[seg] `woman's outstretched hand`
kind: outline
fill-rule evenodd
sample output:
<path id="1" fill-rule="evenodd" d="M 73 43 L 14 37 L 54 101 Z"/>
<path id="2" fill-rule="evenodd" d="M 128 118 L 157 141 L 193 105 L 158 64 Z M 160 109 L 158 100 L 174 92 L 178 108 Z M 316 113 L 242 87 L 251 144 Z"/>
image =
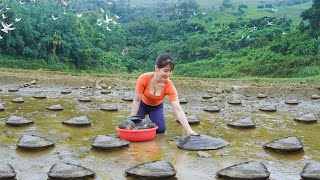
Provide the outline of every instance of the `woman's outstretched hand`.
<path id="1" fill-rule="evenodd" d="M 197 133 L 192 130 L 189 131 L 187 131 L 187 135 L 190 136 L 197 136 L 199 134 Z"/>

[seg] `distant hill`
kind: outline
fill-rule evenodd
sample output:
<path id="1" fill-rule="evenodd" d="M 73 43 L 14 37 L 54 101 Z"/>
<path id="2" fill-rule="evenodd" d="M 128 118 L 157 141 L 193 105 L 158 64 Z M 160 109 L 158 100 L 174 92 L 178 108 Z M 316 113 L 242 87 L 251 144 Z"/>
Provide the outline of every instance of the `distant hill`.
<path id="1" fill-rule="evenodd" d="M 289 6 L 307 3 L 307 2 L 311 2 L 311 0 L 230 0 L 231 3 L 235 5 L 244 4 L 252 4 L 250 3 L 257 4 L 265 4 L 270 3 L 274 4 L 278 6 Z M 141 0 L 116 0 L 116 2 L 122 1 L 126 1 L 126 3 L 130 3 L 132 8 L 133 7 L 154 7 L 158 5 L 160 3 L 166 3 L 170 4 L 178 3 L 178 0 L 147 0 L 149 1 Z M 222 4 L 223 0 L 196 0 L 196 1 L 200 6 L 202 8 L 207 8 L 218 7 Z"/>
<path id="2" fill-rule="evenodd" d="M 302 77 L 320 75 L 320 32 L 315 28 L 310 28 L 309 24 L 316 24 L 308 18 L 302 23 L 301 12 L 305 12 L 314 6 L 311 0 L 191 0 L 81 0 L 63 1 L 51 0 L 33 1 L 1 0 L 0 5 L 3 29 L 0 33 L 0 67 L 31 68 L 40 68 L 69 71 L 104 72 L 112 73 L 117 72 L 144 72 L 154 68 L 154 58 L 163 52 L 170 53 L 178 64 L 174 74 L 185 76 L 202 77 L 230 77 L 253 76 L 289 77 Z"/>
<path id="3" fill-rule="evenodd" d="M 265 16 L 290 18 L 295 24 L 299 24 L 301 20 L 300 16 L 301 12 L 311 7 L 312 0 L 229 0 L 232 5 L 233 9 L 237 9 L 241 5 L 247 5 L 246 11 L 246 15 L 242 18 L 254 18 L 252 19 L 260 18 Z M 168 6 L 178 3 L 178 0 L 147 0 L 149 1 L 143 0 L 116 0 L 116 2 L 125 1 L 128 3 L 130 2 L 130 8 L 157 8 L 161 4 L 165 4 Z M 224 0 L 196 0 L 200 7 L 204 12 L 211 11 L 219 11 L 219 7 L 220 7 Z M 223 13 L 216 13 L 215 19 L 221 19 L 228 22 L 228 17 Z M 277 11 L 272 14 L 269 13 L 273 10 Z M 272 8 L 268 7 L 268 5 L 272 5 Z M 229 21 L 234 21 L 234 16 L 231 20 Z M 222 15 L 222 17 L 219 16 Z"/>

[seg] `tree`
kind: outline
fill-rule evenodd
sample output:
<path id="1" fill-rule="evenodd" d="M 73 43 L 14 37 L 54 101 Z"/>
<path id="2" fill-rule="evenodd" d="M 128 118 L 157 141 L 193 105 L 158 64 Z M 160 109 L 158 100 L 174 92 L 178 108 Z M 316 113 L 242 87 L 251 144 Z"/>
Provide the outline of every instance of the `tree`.
<path id="1" fill-rule="evenodd" d="M 231 2 L 229 1 L 231 0 L 223 0 L 223 1 L 220 7 L 219 7 L 221 11 L 223 11 L 229 8 L 233 8 L 233 6 Z"/>
<path id="2" fill-rule="evenodd" d="M 181 18 L 181 19 L 188 18 L 192 16 L 197 12 L 199 8 L 199 4 L 194 0 L 178 0 L 177 11 L 178 9 L 178 14 L 180 14 Z"/>
<path id="3" fill-rule="evenodd" d="M 310 24 L 310 27 L 313 32 L 318 33 L 320 30 L 320 0 L 313 0 L 313 2 L 312 7 L 303 12 L 302 12 L 301 16 L 303 20 L 308 20 Z"/>

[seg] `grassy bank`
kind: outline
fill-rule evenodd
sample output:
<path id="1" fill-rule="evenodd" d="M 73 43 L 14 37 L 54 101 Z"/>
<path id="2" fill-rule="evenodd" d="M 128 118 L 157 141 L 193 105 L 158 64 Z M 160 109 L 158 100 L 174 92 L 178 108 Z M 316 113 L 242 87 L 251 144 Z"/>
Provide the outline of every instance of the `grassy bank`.
<path id="1" fill-rule="evenodd" d="M 18 74 L 23 74 L 23 78 L 34 78 L 39 77 L 46 78 L 52 78 L 52 75 L 56 75 L 68 77 L 70 76 L 75 77 L 80 76 L 78 77 L 85 76 L 92 77 L 91 80 L 98 77 L 104 78 L 108 77 L 113 78 L 127 79 L 129 81 L 135 81 L 142 72 L 128 73 L 121 73 L 117 72 L 113 73 L 97 72 L 89 72 L 73 71 L 75 72 L 67 71 L 58 71 L 47 69 L 42 68 L 36 69 L 37 68 L 29 69 L 3 68 L 0 68 L 0 73 L 1 77 L 8 77 L 13 76 L 20 77 L 22 76 Z M 251 77 L 245 76 L 247 77 L 231 78 L 207 78 L 191 77 L 187 77 L 174 74 L 169 78 L 175 81 L 179 81 L 179 80 L 191 82 L 194 81 L 202 81 L 206 82 L 209 81 L 233 82 L 231 81 L 237 82 L 241 81 L 245 82 L 268 83 L 298 83 L 305 84 L 303 83 L 320 84 L 320 75 L 301 78 L 297 77 L 293 78 L 280 78 L 258 77 Z"/>

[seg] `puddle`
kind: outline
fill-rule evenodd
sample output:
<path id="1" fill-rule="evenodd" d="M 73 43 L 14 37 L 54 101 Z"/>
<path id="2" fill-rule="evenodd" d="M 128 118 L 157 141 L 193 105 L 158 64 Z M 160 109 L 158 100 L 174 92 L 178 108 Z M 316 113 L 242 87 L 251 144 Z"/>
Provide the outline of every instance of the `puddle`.
<path id="1" fill-rule="evenodd" d="M 130 91 L 115 92 L 105 95 L 97 95 L 92 98 L 92 102 L 78 102 L 76 96 L 60 95 L 57 87 L 46 90 L 48 99 L 35 99 L 30 97 L 40 89 L 26 89 L 21 92 L 9 93 L 4 90 L 8 87 L 3 85 L 0 99 L 0 103 L 4 104 L 7 109 L 0 112 L 0 158 L 2 162 L 10 163 L 17 172 L 17 179 L 27 179 L 40 180 L 47 179 L 47 173 L 53 164 L 60 162 L 68 162 L 86 167 L 96 172 L 96 179 L 100 180 L 111 179 L 127 179 L 124 174 L 127 169 L 142 163 L 158 160 L 168 160 L 177 171 L 176 178 L 181 180 L 208 179 L 216 179 L 216 172 L 221 169 L 234 164 L 250 160 L 260 161 L 266 165 L 271 174 L 270 179 L 300 179 L 300 173 L 305 164 L 311 161 L 320 161 L 320 149 L 318 141 L 320 134 L 320 123 L 306 124 L 296 122 L 292 119 L 303 112 L 314 112 L 319 118 L 319 101 L 313 101 L 309 99 L 309 93 L 304 92 L 304 96 L 300 97 L 301 103 L 297 105 L 286 105 L 283 101 L 290 99 L 281 94 L 276 94 L 272 98 L 260 100 L 253 97 L 253 95 L 242 100 L 242 105 L 228 105 L 227 98 L 220 102 L 201 102 L 203 92 L 191 93 L 184 90 L 183 95 L 190 101 L 182 106 L 188 113 L 197 115 L 200 120 L 200 124 L 192 125 L 193 129 L 200 134 L 208 135 L 214 137 L 220 137 L 231 144 L 227 147 L 217 150 L 205 151 L 212 157 L 206 158 L 198 157 L 197 152 L 178 149 L 174 139 L 177 136 L 187 136 L 180 124 L 176 120 L 171 107 L 166 100 L 165 105 L 167 132 L 163 134 L 157 134 L 153 140 L 146 142 L 131 143 L 129 147 L 118 150 L 108 151 L 101 151 L 90 148 L 92 141 L 96 135 L 116 134 L 115 126 L 122 121 L 130 112 L 130 102 L 123 102 L 120 95 L 130 94 Z M 294 154 L 280 154 L 263 149 L 263 143 L 285 136 L 298 136 L 304 144 L 304 151 Z M 16 143 L 22 134 L 38 135 L 49 139 L 55 142 L 55 147 L 47 150 L 36 152 L 27 152 L 16 148 Z M 13 127 L 5 125 L 5 118 L 12 115 L 21 116 L 34 120 L 35 123 L 24 127 Z M 257 123 L 257 127 L 252 129 L 240 129 L 229 127 L 227 122 L 245 117 L 249 117 Z M 76 116 L 87 116 L 92 122 L 92 126 L 82 127 L 71 127 L 60 123 L 62 121 Z M 116 104 L 120 110 L 115 112 L 100 111 L 100 106 L 105 103 Z M 277 112 L 263 112 L 258 110 L 260 106 L 272 103 L 277 105 Z M 204 112 L 202 108 L 208 105 L 219 105 L 223 109 L 218 113 L 212 113 Z M 60 103 L 64 107 L 64 111 L 46 111 L 46 107 Z M 10 101 L 18 97 L 23 97 L 25 103 L 14 103 Z M 77 89 L 73 93 L 80 94 L 81 89 Z M 254 93 L 246 90 L 247 94 Z M 227 97 L 233 95 L 227 93 Z"/>

